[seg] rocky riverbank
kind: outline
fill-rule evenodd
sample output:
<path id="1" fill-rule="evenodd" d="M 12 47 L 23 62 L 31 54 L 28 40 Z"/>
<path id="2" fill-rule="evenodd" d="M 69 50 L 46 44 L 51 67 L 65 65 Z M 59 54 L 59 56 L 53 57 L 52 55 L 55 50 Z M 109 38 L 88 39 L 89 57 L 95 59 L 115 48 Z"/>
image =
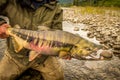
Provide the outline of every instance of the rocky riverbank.
<path id="1" fill-rule="evenodd" d="M 82 30 L 87 31 L 88 31 L 88 37 L 90 38 L 94 38 L 94 37 L 102 44 L 103 44 L 110 49 L 112 49 L 114 53 L 114 58 L 112 60 L 108 61 L 80 61 L 76 60 L 68 61 L 63 61 L 65 62 L 64 66 L 65 72 L 66 80 L 119 80 L 120 78 L 120 63 L 119 65 L 120 57 L 120 16 L 111 16 L 109 13 L 96 15 L 90 14 L 84 14 L 84 15 L 80 13 L 76 13 L 76 9 L 74 8 L 66 8 L 68 9 L 64 9 L 64 20 L 76 24 L 82 23 L 86 25 L 86 27 Z"/>
<path id="2" fill-rule="evenodd" d="M 80 14 L 80 10 L 78 10 L 78 12 L 76 12 L 76 9 L 78 9 L 80 8 L 68 8 L 64 9 L 64 19 L 65 21 L 69 21 L 76 24 L 81 23 L 88 25 L 82 30 L 89 31 L 88 36 L 90 38 L 96 37 L 97 40 L 100 41 L 101 44 L 103 44 L 109 48 L 113 50 L 114 54 L 115 54 L 120 57 L 120 16 L 119 11 L 117 12 L 118 11 L 114 11 L 114 15 L 110 15 L 113 14 L 113 11 L 109 12 L 111 11 L 108 12 L 106 9 L 106 13 L 102 14 L 82 14 L 82 11 Z"/>

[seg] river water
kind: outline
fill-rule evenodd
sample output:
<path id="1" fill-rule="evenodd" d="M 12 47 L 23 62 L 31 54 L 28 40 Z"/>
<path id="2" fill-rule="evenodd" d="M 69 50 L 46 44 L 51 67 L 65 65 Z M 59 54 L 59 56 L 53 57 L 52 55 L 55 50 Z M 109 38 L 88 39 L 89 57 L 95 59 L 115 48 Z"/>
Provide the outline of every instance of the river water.
<path id="1" fill-rule="evenodd" d="M 85 39 L 86 39 L 94 43 L 99 45 L 100 44 L 99 41 L 97 41 L 95 37 L 93 38 L 91 38 L 87 37 L 87 35 L 88 31 L 81 30 L 83 29 L 87 26 L 86 25 L 81 23 L 75 23 L 77 24 L 70 22 L 64 21 L 63 24 L 63 30 L 74 34 L 77 34 Z M 74 31 L 74 27 L 78 27 L 79 29 L 79 31 Z"/>

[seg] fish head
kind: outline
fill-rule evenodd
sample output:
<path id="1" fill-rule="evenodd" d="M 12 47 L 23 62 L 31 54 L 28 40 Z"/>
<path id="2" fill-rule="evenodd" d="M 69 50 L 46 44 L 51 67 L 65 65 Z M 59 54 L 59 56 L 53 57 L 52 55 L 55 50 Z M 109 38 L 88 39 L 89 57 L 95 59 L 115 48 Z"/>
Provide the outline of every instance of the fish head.
<path id="1" fill-rule="evenodd" d="M 102 49 L 105 47 L 103 45 L 99 45 L 89 41 L 85 39 L 81 38 L 81 40 L 71 49 L 71 53 L 72 55 L 85 56 L 90 54 L 93 53 L 97 52 L 97 50 Z"/>

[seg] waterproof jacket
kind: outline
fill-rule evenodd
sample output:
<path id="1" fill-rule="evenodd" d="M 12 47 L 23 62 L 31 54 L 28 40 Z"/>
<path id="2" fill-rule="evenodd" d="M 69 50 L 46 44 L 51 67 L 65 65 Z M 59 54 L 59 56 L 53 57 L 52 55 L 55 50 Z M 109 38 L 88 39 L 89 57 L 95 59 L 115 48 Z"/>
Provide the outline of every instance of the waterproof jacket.
<path id="1" fill-rule="evenodd" d="M 62 10 L 57 2 L 55 1 L 45 4 L 36 9 L 29 8 L 21 6 L 22 5 L 16 2 L 18 1 L 14 0 L 0 0 L 0 15 L 3 15 L 8 17 L 10 21 L 10 24 L 13 28 L 16 24 L 19 25 L 22 29 L 37 30 L 38 30 L 42 28 L 43 27 L 37 27 L 40 26 L 45 26 L 51 29 L 58 29 L 62 30 Z M 12 57 L 16 59 L 20 62 L 21 62 L 26 65 L 28 62 L 29 64 L 28 57 L 29 50 L 25 49 L 23 49 L 19 52 L 17 54 L 14 50 L 14 46 L 13 46 L 14 44 L 12 43 L 14 43 L 11 37 L 10 36 L 7 40 L 7 45 L 8 49 L 7 49 Z M 40 59 L 42 59 L 41 57 Z"/>

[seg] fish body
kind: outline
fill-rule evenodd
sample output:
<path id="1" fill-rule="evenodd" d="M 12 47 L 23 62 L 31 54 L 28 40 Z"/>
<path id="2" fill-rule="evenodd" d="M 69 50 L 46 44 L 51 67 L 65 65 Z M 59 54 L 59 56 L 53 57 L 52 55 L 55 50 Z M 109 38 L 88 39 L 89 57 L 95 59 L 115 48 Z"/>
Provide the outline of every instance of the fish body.
<path id="1" fill-rule="evenodd" d="M 16 52 L 18 52 L 23 48 L 25 48 L 35 51 L 40 54 L 45 55 L 50 55 L 62 57 L 66 55 L 69 55 L 74 57 L 79 56 L 77 57 L 88 55 L 95 51 L 96 48 L 99 49 L 104 47 L 100 45 L 98 45 L 87 40 L 79 36 L 65 31 L 55 30 L 47 30 L 35 31 L 22 29 L 12 28 L 11 27 L 7 29 L 7 33 L 13 38 L 14 42 L 14 47 Z M 69 54 L 67 53 L 61 53 L 61 51 L 65 51 L 70 53 Z"/>

